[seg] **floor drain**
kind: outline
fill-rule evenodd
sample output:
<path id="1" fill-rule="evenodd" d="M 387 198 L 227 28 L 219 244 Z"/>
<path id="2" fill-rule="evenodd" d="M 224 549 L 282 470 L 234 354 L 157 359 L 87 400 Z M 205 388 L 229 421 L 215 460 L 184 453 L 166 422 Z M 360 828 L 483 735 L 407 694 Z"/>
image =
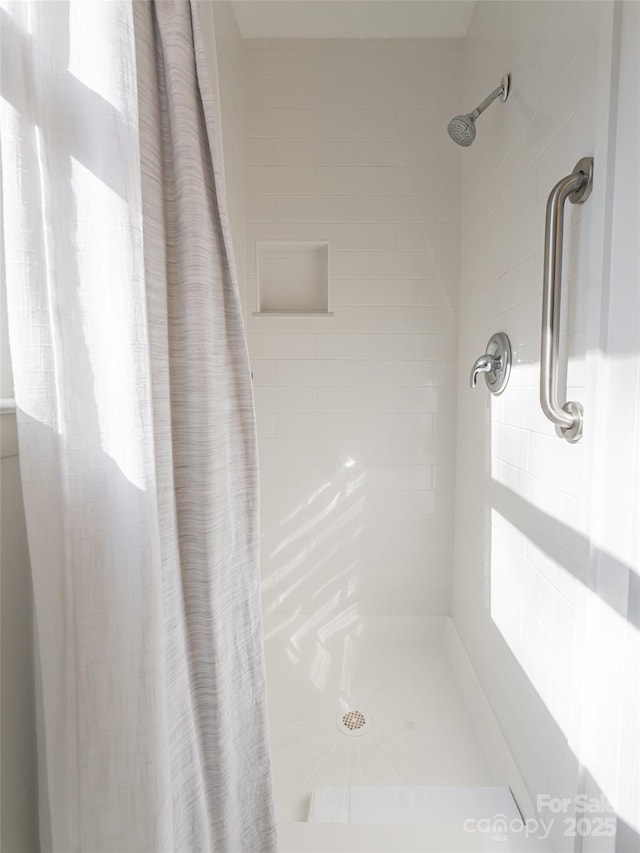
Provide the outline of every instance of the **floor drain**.
<path id="1" fill-rule="evenodd" d="M 359 736 L 364 734 L 371 727 L 371 715 L 360 709 L 353 709 L 345 712 L 340 712 L 336 718 L 336 722 L 338 729 L 348 736 Z"/>

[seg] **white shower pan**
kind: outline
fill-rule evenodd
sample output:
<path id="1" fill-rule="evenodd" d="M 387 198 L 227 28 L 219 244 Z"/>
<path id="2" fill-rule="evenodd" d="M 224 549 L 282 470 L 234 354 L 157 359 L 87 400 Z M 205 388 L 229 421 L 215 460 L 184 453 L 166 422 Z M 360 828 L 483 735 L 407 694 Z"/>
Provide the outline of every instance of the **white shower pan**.
<path id="1" fill-rule="evenodd" d="M 435 851 L 548 850 L 544 844 L 514 837 L 508 842 L 485 833 L 468 833 L 461 820 L 389 823 L 382 817 L 362 822 L 308 822 L 310 797 L 320 789 L 343 788 L 361 792 L 364 786 L 458 786 L 466 788 L 512 787 L 518 801 L 520 782 L 450 619 L 433 617 L 421 622 L 400 617 L 362 616 L 347 608 L 336 615 L 269 615 L 266 627 L 267 673 L 276 809 L 281 853 L 346 853 L 354 851 Z"/>

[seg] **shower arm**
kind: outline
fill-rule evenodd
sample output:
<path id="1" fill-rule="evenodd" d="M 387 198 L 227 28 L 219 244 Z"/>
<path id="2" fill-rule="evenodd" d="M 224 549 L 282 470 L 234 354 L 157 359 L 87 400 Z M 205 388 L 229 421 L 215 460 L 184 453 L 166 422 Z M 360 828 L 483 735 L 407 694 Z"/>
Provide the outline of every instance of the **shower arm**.
<path id="1" fill-rule="evenodd" d="M 470 114 L 474 120 L 479 116 L 499 97 L 504 96 L 506 88 L 505 83 L 500 83 L 502 84 L 498 87 L 477 106 Z"/>

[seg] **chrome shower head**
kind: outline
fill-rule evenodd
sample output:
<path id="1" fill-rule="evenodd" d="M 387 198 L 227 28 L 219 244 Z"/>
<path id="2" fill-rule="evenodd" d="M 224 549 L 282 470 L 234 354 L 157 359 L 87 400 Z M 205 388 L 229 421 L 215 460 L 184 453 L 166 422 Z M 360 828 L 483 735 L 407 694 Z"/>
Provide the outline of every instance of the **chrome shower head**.
<path id="1" fill-rule="evenodd" d="M 503 75 L 500 86 L 496 89 L 470 113 L 453 117 L 447 127 L 448 133 L 452 140 L 457 144 L 463 147 L 469 147 L 475 139 L 476 135 L 476 120 L 497 97 L 504 103 L 507 99 L 509 94 L 510 80 L 509 75 Z"/>
<path id="2" fill-rule="evenodd" d="M 472 114 L 468 113 L 463 115 L 455 116 L 449 123 L 447 128 L 450 138 L 459 145 L 465 147 L 469 147 L 475 139 L 476 133 L 475 121 Z"/>

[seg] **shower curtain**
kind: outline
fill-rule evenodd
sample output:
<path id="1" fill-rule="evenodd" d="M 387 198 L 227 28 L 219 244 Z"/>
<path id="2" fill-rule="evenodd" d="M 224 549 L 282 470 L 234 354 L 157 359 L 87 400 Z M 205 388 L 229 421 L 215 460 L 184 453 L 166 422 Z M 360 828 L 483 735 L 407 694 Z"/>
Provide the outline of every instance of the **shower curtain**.
<path id="1" fill-rule="evenodd" d="M 275 850 L 266 711 L 258 567 L 258 492 L 255 431 L 251 383 L 223 190 L 222 167 L 212 92 L 197 21 L 197 4 L 181 0 L 107 2 L 1 2 L 1 126 L 3 219 L 10 333 L 38 641 L 40 805 L 42 849 L 71 853 L 163 851 L 250 853 Z"/>

